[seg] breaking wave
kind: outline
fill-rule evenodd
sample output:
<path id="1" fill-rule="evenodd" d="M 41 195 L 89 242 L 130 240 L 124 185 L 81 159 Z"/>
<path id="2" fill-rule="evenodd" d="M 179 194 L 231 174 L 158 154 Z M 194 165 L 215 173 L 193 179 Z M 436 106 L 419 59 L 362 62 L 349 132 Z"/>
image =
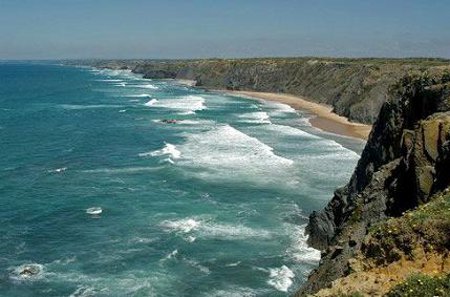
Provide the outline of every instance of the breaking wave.
<path id="1" fill-rule="evenodd" d="M 160 225 L 165 231 L 186 236 L 194 233 L 199 238 L 218 238 L 227 240 L 231 240 L 253 238 L 257 238 L 266 239 L 271 237 L 272 235 L 269 231 L 262 229 L 253 229 L 239 224 L 217 223 L 210 219 L 204 219 L 196 217 L 187 218 L 174 220 L 166 220 L 160 223 Z"/>
<path id="2" fill-rule="evenodd" d="M 270 279 L 266 282 L 275 288 L 280 291 L 284 292 L 288 292 L 289 287 L 293 284 L 293 280 L 292 280 L 295 276 L 294 272 L 286 266 L 284 265 L 279 268 L 270 268 L 269 271 L 270 275 Z"/>
<path id="3" fill-rule="evenodd" d="M 193 114 L 197 111 L 206 109 L 205 103 L 205 99 L 200 96 L 188 95 L 190 96 L 185 96 L 177 98 L 169 99 L 161 99 L 150 106 L 160 108 L 165 108 L 175 110 L 182 114 L 186 115 L 189 114 Z"/>

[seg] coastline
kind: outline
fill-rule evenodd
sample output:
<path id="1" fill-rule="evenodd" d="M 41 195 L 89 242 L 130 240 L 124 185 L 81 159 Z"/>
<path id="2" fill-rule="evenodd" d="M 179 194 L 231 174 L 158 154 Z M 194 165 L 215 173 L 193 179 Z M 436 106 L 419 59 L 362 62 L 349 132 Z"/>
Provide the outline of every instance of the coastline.
<path id="1" fill-rule="evenodd" d="M 301 97 L 287 94 L 251 91 L 242 91 L 220 90 L 222 92 L 232 95 L 237 95 L 253 99 L 272 101 L 286 104 L 297 110 L 306 111 L 315 115 L 309 121 L 313 127 L 329 132 L 345 136 L 367 140 L 373 126 L 364 124 L 350 122 L 346 117 L 340 116 L 333 112 L 331 106 L 317 103 L 309 101 Z"/>

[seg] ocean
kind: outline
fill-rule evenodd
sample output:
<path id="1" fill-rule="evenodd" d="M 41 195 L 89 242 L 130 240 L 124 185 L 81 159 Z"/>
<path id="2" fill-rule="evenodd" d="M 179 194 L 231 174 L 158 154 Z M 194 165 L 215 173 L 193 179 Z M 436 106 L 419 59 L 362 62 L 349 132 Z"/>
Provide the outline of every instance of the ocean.
<path id="1" fill-rule="evenodd" d="M 172 80 L 148 80 L 124 70 L 107 70 L 40 63 L 11 63 L 0 63 L 0 296 L 289 296 L 304 282 L 309 272 L 318 264 L 320 253 L 306 245 L 304 230 L 309 213 L 326 205 L 336 187 L 343 186 L 352 174 L 364 142 L 326 133 L 309 126 L 308 115 L 280 103 L 264 102 L 193 88 Z"/>

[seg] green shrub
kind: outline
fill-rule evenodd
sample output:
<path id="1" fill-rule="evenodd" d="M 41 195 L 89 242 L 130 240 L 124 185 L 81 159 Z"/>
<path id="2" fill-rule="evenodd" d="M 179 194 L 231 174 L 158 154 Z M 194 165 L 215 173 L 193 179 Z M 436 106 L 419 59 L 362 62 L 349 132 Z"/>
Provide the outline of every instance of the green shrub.
<path id="1" fill-rule="evenodd" d="M 423 275 L 416 275 L 409 278 L 404 282 L 399 284 L 392 289 L 386 296 L 389 297 L 435 297 L 433 296 L 445 297 L 450 296 L 450 274 L 442 276 L 434 277 Z"/>
<path id="2" fill-rule="evenodd" d="M 413 260 L 413 252 L 416 248 L 421 247 L 427 252 L 447 253 L 450 249 L 450 194 L 436 196 L 427 204 L 420 206 L 416 209 L 406 212 L 402 217 L 392 218 L 379 224 L 372 226 L 369 230 L 371 238 L 363 244 L 362 251 L 366 257 L 375 260 L 379 265 L 384 264 L 391 263 L 398 260 L 400 256 L 399 252 Z"/>

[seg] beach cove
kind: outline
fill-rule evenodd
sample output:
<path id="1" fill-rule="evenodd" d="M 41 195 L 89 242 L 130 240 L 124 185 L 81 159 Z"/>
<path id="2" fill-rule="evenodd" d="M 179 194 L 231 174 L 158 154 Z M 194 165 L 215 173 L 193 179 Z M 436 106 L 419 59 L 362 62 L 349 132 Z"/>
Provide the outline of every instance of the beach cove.
<path id="1" fill-rule="evenodd" d="M 313 126 L 328 132 L 350 137 L 359 138 L 365 140 L 367 140 L 371 130 L 372 126 L 370 125 L 351 122 L 348 119 L 333 112 L 333 108 L 327 105 L 314 102 L 301 97 L 287 94 L 251 91 L 226 91 L 226 93 L 242 96 L 259 100 L 267 100 L 286 104 L 300 111 L 306 111 L 316 116 L 310 118 L 309 121 Z"/>

